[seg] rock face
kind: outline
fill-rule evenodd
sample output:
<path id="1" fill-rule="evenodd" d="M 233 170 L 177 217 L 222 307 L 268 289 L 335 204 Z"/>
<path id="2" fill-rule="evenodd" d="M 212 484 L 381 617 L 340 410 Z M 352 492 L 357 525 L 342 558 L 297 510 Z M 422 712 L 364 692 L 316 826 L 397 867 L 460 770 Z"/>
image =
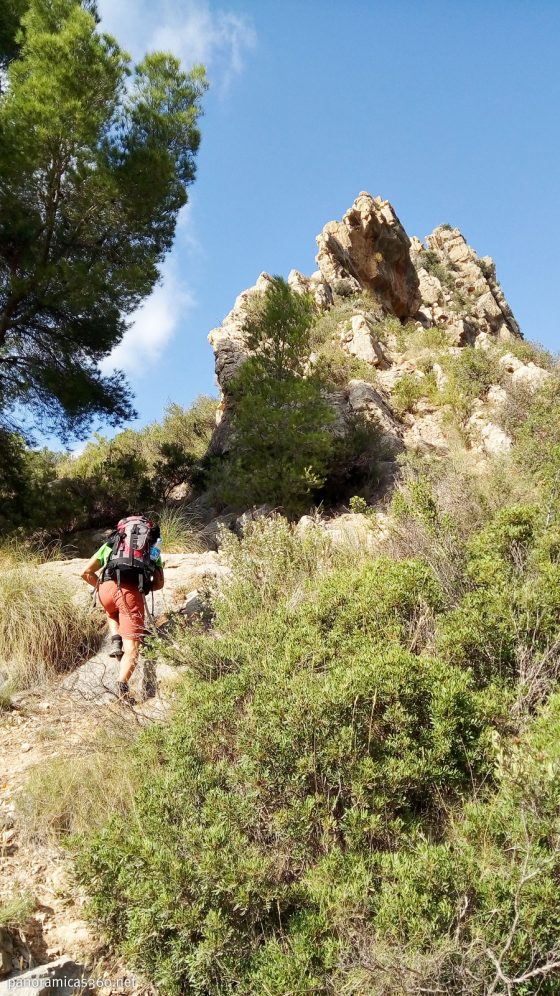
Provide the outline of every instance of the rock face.
<path id="1" fill-rule="evenodd" d="M 222 390 L 227 387 L 227 383 L 232 378 L 247 355 L 247 351 L 244 339 L 243 327 L 251 301 L 255 294 L 265 291 L 273 279 L 266 273 L 261 273 L 255 285 L 241 293 L 236 299 L 233 309 L 225 318 L 222 325 L 209 333 L 208 338 L 215 354 L 215 368 L 217 380 Z"/>
<path id="2" fill-rule="evenodd" d="M 448 381 L 443 354 L 458 355 L 466 345 L 492 351 L 521 336 L 520 329 L 497 281 L 495 266 L 489 256 L 480 258 L 458 229 L 445 225 L 437 227 L 423 244 L 417 237 L 409 238 L 389 201 L 361 192 L 341 221 L 329 221 L 317 237 L 319 269 L 309 277 L 292 269 L 287 282 L 296 293 L 313 295 L 320 313 L 340 306 L 343 320 L 333 324 L 333 342 L 372 370 L 361 379 L 349 378 L 347 385 L 330 388 L 328 398 L 337 416 L 332 430 L 342 434 L 354 414 L 378 423 L 383 438 L 393 452 L 406 448 L 445 452 L 447 444 L 441 414 L 422 397 L 402 416 L 395 407 L 393 396 L 403 377 L 435 385 L 443 398 Z M 223 396 L 211 449 L 222 454 L 230 449 L 232 404 L 227 385 L 248 355 L 243 328 L 252 298 L 270 285 L 272 277 L 262 272 L 254 286 L 240 294 L 223 324 L 208 335 L 216 358 L 216 376 Z M 475 449 L 491 454 L 506 453 L 512 442 L 498 424 L 497 410 L 506 401 L 508 388 L 519 384 L 533 391 L 543 384 L 550 373 L 531 362 L 524 363 L 508 351 L 501 361 L 504 371 L 503 383 L 494 385 L 493 394 L 486 399 L 486 409 L 474 411 L 468 427 Z M 437 356 L 419 355 L 403 346 L 399 330 L 405 325 L 408 338 L 416 326 L 420 337 L 432 328 L 441 353 Z M 308 368 L 312 369 L 317 355 L 313 353 Z"/>
<path id="3" fill-rule="evenodd" d="M 410 241 L 390 203 L 362 191 L 341 222 L 334 221 L 327 223 L 317 239 L 318 250 L 317 263 L 325 281 L 338 294 L 349 294 L 368 290 L 387 312 L 405 319 L 415 314 L 421 302 L 418 277 L 410 256 Z"/>
<path id="4" fill-rule="evenodd" d="M 455 328 L 457 344 L 464 344 L 475 339 L 478 334 L 485 333 L 505 340 L 521 335 L 519 327 L 497 280 L 495 266 L 490 256 L 480 258 L 468 244 L 459 229 L 441 225 L 427 237 L 425 246 L 417 239 L 412 240 L 412 257 L 417 269 L 422 303 L 419 315 L 426 325 L 437 324 Z"/>

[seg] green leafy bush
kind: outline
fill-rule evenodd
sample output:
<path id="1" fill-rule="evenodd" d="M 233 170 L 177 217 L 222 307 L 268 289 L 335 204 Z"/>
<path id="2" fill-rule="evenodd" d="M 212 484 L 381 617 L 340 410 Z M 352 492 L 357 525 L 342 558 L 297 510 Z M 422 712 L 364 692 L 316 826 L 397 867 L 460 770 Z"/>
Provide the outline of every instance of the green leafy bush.
<path id="1" fill-rule="evenodd" d="M 558 847 L 560 697 L 556 694 L 520 743 L 497 757 L 497 792 L 467 806 L 462 820 L 455 820 L 447 842 L 435 844 L 422 838 L 407 852 L 384 856 L 381 867 L 383 885 L 374 902 L 374 928 L 361 948 L 374 959 L 380 946 L 385 956 L 371 970 L 351 969 L 349 973 L 372 993 L 434 991 L 459 992 L 476 996 L 492 992 L 540 993 L 551 996 L 557 992 L 560 951 L 560 919 L 554 898 L 560 866 Z"/>
<path id="2" fill-rule="evenodd" d="M 261 526 L 244 541 L 230 540 L 234 575 L 215 603 L 214 636 L 188 636 L 183 659 L 195 664 L 170 727 L 147 730 L 138 749 L 160 761 L 134 799 L 135 820 L 114 818 L 90 843 L 84 842 L 77 873 L 92 895 L 92 914 L 133 963 L 147 972 L 163 992 L 285 992 L 296 983 L 303 992 L 323 991 L 351 949 L 352 918 L 369 916 L 379 873 L 379 856 L 402 845 L 426 823 L 437 837 L 445 833 L 450 809 L 473 785 L 487 779 L 493 758 L 490 735 L 494 714 L 466 671 L 442 662 L 423 649 L 420 621 L 442 610 L 442 593 L 429 568 L 418 562 L 365 561 L 362 566 L 335 565 L 318 530 L 302 537 L 305 551 L 296 553 L 299 534 L 280 521 Z"/>
<path id="3" fill-rule="evenodd" d="M 245 326 L 245 339 L 251 355 L 231 383 L 230 389 L 235 405 L 232 422 L 233 444 L 231 452 L 214 473 L 213 487 L 226 502 L 240 507 L 266 502 L 294 513 L 310 505 L 312 495 L 324 484 L 328 464 L 333 448 L 333 436 L 328 430 L 336 415 L 325 399 L 325 385 L 314 373 L 304 378 L 310 351 L 310 334 L 315 314 L 314 304 L 308 296 L 294 293 L 282 279 L 277 278 L 257 300 Z"/>
<path id="4" fill-rule="evenodd" d="M 428 398 L 434 393 L 436 384 L 434 375 L 431 372 L 421 377 L 410 373 L 404 373 L 395 384 L 392 395 L 393 405 L 396 411 L 400 414 L 413 411 L 416 404 L 421 398 Z"/>
<path id="5" fill-rule="evenodd" d="M 447 384 L 440 394 L 441 403 L 448 404 L 459 421 L 464 422 L 471 413 L 473 401 L 485 397 L 491 385 L 500 383 L 503 378 L 503 369 L 499 364 L 497 354 L 467 346 L 462 348 L 458 354 L 442 354 L 440 362 L 447 377 Z"/>

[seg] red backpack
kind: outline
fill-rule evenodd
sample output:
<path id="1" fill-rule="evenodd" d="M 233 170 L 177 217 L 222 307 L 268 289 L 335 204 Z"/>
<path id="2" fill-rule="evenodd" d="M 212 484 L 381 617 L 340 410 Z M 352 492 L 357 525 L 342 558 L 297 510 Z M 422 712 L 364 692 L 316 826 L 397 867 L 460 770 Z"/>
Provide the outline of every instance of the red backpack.
<path id="1" fill-rule="evenodd" d="M 126 584 L 135 586 L 140 591 L 145 593 L 149 592 L 153 578 L 155 565 L 150 556 L 151 539 L 154 523 L 143 516 L 136 515 L 124 518 L 119 521 L 116 532 L 111 538 L 113 542 L 112 551 L 103 573 L 103 581 L 108 577 L 116 580 L 120 588 L 121 580 Z"/>

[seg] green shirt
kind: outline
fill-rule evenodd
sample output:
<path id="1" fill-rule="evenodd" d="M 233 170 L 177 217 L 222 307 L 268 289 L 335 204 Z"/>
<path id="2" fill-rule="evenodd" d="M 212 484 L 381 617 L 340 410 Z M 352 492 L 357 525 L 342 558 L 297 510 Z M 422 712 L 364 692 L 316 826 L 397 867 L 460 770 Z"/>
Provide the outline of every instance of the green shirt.
<path id="1" fill-rule="evenodd" d="M 99 549 L 95 555 L 95 559 L 99 560 L 103 569 L 106 567 L 112 552 L 112 546 L 106 543 Z M 151 562 L 158 568 L 163 568 L 161 555 L 158 555 L 157 559 Z"/>

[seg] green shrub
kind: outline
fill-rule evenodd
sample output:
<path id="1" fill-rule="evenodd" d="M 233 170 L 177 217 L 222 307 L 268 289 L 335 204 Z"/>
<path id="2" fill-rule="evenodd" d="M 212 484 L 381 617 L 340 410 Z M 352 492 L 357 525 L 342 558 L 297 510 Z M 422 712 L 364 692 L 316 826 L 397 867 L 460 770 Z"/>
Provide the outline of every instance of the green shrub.
<path id="1" fill-rule="evenodd" d="M 140 770 L 144 751 L 160 760 L 134 798 L 134 819 L 116 817 L 90 841 L 84 838 L 77 873 L 92 895 L 91 913 L 132 962 L 150 975 L 162 992 L 286 992 L 289 984 L 309 993 L 324 990 L 350 948 L 352 910 L 368 911 L 380 853 L 400 845 L 426 821 L 435 836 L 444 834 L 451 806 L 489 774 L 492 713 L 473 687 L 469 674 L 420 651 L 418 621 L 441 610 L 442 596 L 429 568 L 419 563 L 382 560 L 328 569 L 316 576 L 326 548 L 313 529 L 294 559 L 298 534 L 283 523 L 259 525 L 259 539 L 230 540 L 235 574 L 215 603 L 214 636 L 185 636 L 184 660 L 199 662 L 206 643 L 208 658 L 223 666 L 192 672 L 184 686 L 177 716 L 168 727 L 146 731 L 137 749 Z"/>
<path id="2" fill-rule="evenodd" d="M 455 286 L 455 275 L 445 263 L 440 255 L 434 250 L 422 250 L 419 256 L 418 263 L 429 273 L 434 276 L 439 280 L 443 287 L 449 290 L 454 290 Z"/>
<path id="3" fill-rule="evenodd" d="M 532 393 L 522 389 L 514 391 L 508 390 L 510 398 L 502 414 L 502 422 L 511 434 L 515 442 L 514 455 L 515 462 L 521 471 L 530 474 L 535 483 L 542 487 L 547 500 L 553 508 L 557 500 L 560 477 L 560 377 L 556 372 L 538 391 Z"/>
<path id="4" fill-rule="evenodd" d="M 447 384 L 440 394 L 441 403 L 449 405 L 458 420 L 462 423 L 468 418 L 472 411 L 473 401 L 485 398 L 491 385 L 502 382 L 504 373 L 498 362 L 498 357 L 493 353 L 467 346 L 462 348 L 458 354 L 443 354 L 440 358 L 440 362 L 448 379 Z"/>
<path id="5" fill-rule="evenodd" d="M 438 633 L 439 652 L 452 663 L 469 667 L 477 677 L 493 675 L 510 678 L 516 678 L 521 656 L 529 650 L 538 659 L 556 639 L 559 631 L 558 618 L 554 608 L 560 593 L 560 570 L 556 549 L 555 532 L 551 535 L 539 506 L 512 506 L 500 510 L 485 528 L 469 544 L 466 574 L 471 586 L 458 606 L 440 621 Z"/>
<path id="6" fill-rule="evenodd" d="M 397 349 L 408 355 L 415 356 L 432 351 L 438 351 L 449 346 L 449 337 L 444 328 L 436 327 L 419 330 L 415 323 L 399 324 L 395 332 Z"/>
<path id="7" fill-rule="evenodd" d="M 416 404 L 421 398 L 428 398 L 434 393 L 436 384 L 434 374 L 430 373 L 422 377 L 416 376 L 411 373 L 404 373 L 395 384 L 392 394 L 393 407 L 400 414 L 413 411 Z"/>
<path id="8" fill-rule="evenodd" d="M 233 442 L 231 451 L 214 473 L 213 487 L 226 503 L 239 507 L 263 503 L 280 506 L 290 513 L 303 510 L 324 482 L 328 463 L 333 447 L 333 438 L 329 428 L 336 416 L 326 401 L 324 384 L 315 374 L 304 378 L 310 350 L 310 334 L 315 312 L 311 298 L 293 292 L 283 280 L 277 277 L 255 303 L 245 325 L 245 340 L 251 354 L 229 386 L 235 405 L 232 422 Z"/>
<path id="9" fill-rule="evenodd" d="M 387 959 L 381 990 L 378 970 L 371 992 L 394 992 L 397 979 L 403 992 L 426 991 L 458 992 L 475 995 L 492 992 L 540 993 L 551 996 L 557 992 L 557 966 L 560 959 L 560 919 L 554 898 L 560 866 L 558 847 L 560 697 L 555 695 L 542 715 L 534 723 L 523 741 L 498 757 L 498 792 L 468 806 L 463 819 L 454 821 L 447 842 L 435 845 L 424 838 L 407 853 L 388 855 L 382 861 L 383 885 L 375 901 L 374 925 L 368 944 L 373 953 L 379 943 L 392 949 L 393 960 Z M 408 989 L 401 980 L 408 975 Z"/>
<path id="10" fill-rule="evenodd" d="M 376 383 L 376 370 L 370 364 L 346 351 L 340 343 L 333 339 L 322 347 L 318 353 L 314 368 L 314 374 L 329 387 L 342 388 L 346 387 L 351 379 L 363 380 L 369 383 Z"/>

